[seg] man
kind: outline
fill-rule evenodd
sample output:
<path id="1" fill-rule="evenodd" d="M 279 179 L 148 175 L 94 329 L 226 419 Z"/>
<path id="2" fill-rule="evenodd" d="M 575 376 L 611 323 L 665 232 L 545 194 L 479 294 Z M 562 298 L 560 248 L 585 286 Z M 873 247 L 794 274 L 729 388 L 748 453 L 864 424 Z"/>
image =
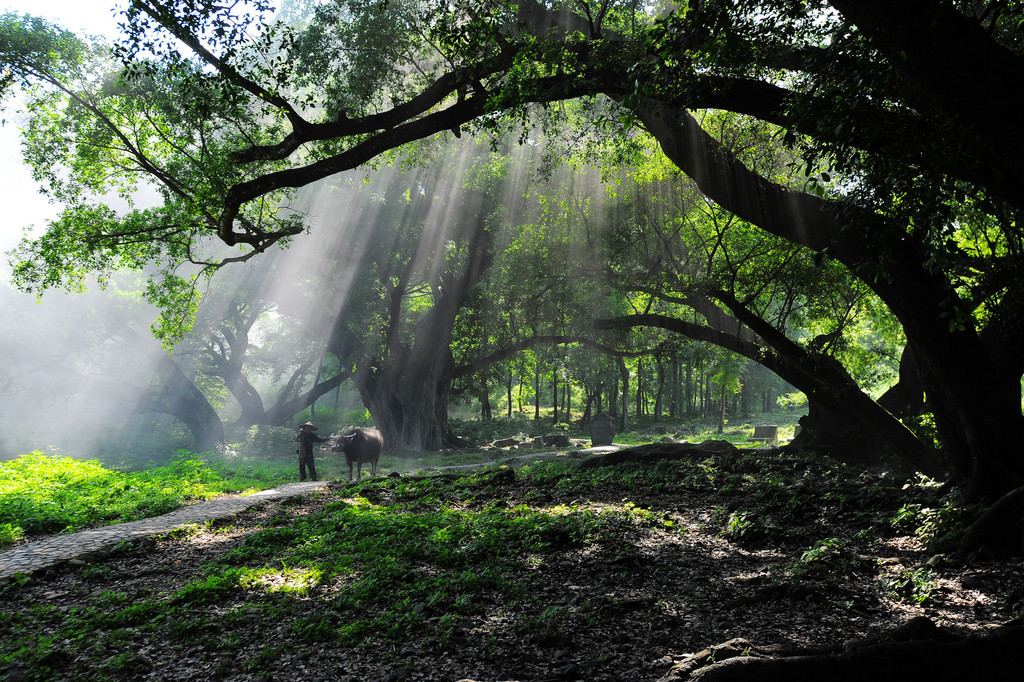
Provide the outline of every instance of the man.
<path id="1" fill-rule="evenodd" d="M 299 469 L 300 481 L 306 481 L 306 468 L 308 463 L 310 476 L 312 481 L 318 481 L 313 452 L 313 443 L 320 443 L 327 442 L 327 439 L 321 438 L 314 433 L 317 428 L 312 422 L 308 421 L 301 425 L 297 438 L 299 445 L 297 452 L 299 460 Z"/>

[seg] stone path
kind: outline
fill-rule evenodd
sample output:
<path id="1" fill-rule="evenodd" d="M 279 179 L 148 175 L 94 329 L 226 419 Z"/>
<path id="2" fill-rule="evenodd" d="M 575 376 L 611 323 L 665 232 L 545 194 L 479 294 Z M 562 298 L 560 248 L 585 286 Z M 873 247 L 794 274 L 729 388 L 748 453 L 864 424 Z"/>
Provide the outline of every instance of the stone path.
<path id="1" fill-rule="evenodd" d="M 89 529 L 71 534 L 53 536 L 45 539 L 16 546 L 0 554 L 0 583 L 20 573 L 27 574 L 109 550 L 121 542 L 168 532 L 190 524 L 201 524 L 210 521 L 230 518 L 245 510 L 268 503 L 321 490 L 327 486 L 327 481 L 288 483 L 247 496 L 222 497 L 190 505 L 163 515 L 126 523 Z"/>

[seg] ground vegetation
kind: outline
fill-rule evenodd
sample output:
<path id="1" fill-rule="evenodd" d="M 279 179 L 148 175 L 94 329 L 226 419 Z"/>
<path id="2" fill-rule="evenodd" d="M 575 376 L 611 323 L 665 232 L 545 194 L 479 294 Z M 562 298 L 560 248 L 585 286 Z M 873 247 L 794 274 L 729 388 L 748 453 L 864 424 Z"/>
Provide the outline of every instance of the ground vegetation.
<path id="1" fill-rule="evenodd" d="M 947 490 L 928 481 L 768 449 L 740 451 L 709 441 L 701 453 L 665 458 L 666 445 L 652 446 L 617 464 L 567 452 L 509 458 L 489 466 L 381 476 L 354 485 L 332 484 L 325 494 L 247 512 L 232 520 L 121 546 L 109 556 L 14 580 L 2 589 L 2 661 L 22 679 L 210 678 L 245 680 L 332 678 L 346 680 L 526 679 L 673 680 L 731 656 L 784 661 L 794 653 L 874 652 L 871 637 L 889 631 L 895 643 L 913 636 L 963 639 L 1019 618 L 1024 577 L 1018 561 L 995 561 L 948 551 L 946 534 L 961 521 Z M 1013 653 L 1006 648 L 972 664 L 977 672 Z M 740 636 L 745 642 L 715 647 Z"/>

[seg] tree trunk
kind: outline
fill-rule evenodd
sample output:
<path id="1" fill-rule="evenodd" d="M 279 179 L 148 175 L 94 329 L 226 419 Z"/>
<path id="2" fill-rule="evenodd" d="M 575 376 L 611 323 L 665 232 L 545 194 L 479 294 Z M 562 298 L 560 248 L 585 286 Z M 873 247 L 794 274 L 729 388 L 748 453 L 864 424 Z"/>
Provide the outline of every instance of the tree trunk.
<path id="1" fill-rule="evenodd" d="M 581 419 L 581 423 L 585 425 L 589 424 L 591 420 L 593 403 L 599 395 L 599 389 L 594 391 L 587 390 L 585 386 L 587 398 Z"/>
<path id="2" fill-rule="evenodd" d="M 521 415 L 524 412 L 523 407 L 523 398 L 524 376 L 520 372 L 519 377 L 517 395 L 517 403 L 518 411 Z"/>
<path id="3" fill-rule="evenodd" d="M 959 682 L 1002 679 L 1019 664 L 1019 652 L 1024 643 L 1024 628 L 1014 624 L 1006 625 L 986 633 L 960 638 L 939 628 L 923 617 L 917 617 L 889 633 L 883 633 L 862 643 L 855 643 L 847 649 L 775 657 L 744 640 L 736 639 L 704 650 L 678 665 L 660 678 L 664 682 L 782 682 L 818 680 L 833 682 L 860 682 L 867 679 L 877 682 L 907 682 L 911 680 L 926 680 L 930 682 Z"/>
<path id="4" fill-rule="evenodd" d="M 749 419 L 751 415 L 753 402 L 755 397 L 755 393 L 754 380 L 753 376 L 756 371 L 757 365 L 751 362 L 746 367 L 746 376 L 741 386 L 740 401 L 740 414 L 743 419 Z"/>
<path id="5" fill-rule="evenodd" d="M 507 418 L 512 418 L 513 391 L 513 382 L 514 376 L 510 373 L 508 377 L 507 388 Z"/>
<path id="6" fill-rule="evenodd" d="M 563 385 L 563 391 L 565 398 L 564 402 L 565 414 L 565 423 L 571 424 L 572 420 L 571 415 L 571 382 L 567 379 Z"/>
<path id="7" fill-rule="evenodd" d="M 665 370 L 664 365 L 661 361 L 657 361 L 657 382 L 654 409 L 654 418 L 656 421 L 660 419 L 663 411 L 663 398 L 665 382 Z"/>
<path id="8" fill-rule="evenodd" d="M 628 426 L 629 422 L 628 415 L 629 389 L 629 378 L 630 374 L 624 360 L 620 357 L 619 362 L 619 366 L 621 381 L 621 404 L 619 431 L 621 433 L 628 431 Z"/>
<path id="9" fill-rule="evenodd" d="M 863 273 L 867 282 L 899 320 L 918 363 L 929 406 L 935 414 L 944 451 L 957 477 L 967 482 L 966 499 L 996 499 L 1024 481 L 1024 461 L 1018 449 L 1005 446 L 1018 440 L 1024 423 L 1020 401 L 1020 373 L 1005 370 L 991 355 L 973 326 L 969 302 L 962 300 L 947 274 L 929 262 L 930 248 L 908 234 L 907 225 L 890 223 L 885 216 L 845 203 L 839 203 L 777 185 L 747 168 L 734 155 L 706 133 L 688 112 L 656 100 L 642 100 L 637 107 L 637 114 L 668 156 L 708 196 L 741 218 L 770 233 L 831 256 L 855 272 Z M 1011 338 L 1021 340 L 1020 326 L 1009 319 L 1019 316 L 1023 306 L 1015 302 L 1012 286 L 1008 298 L 995 306 L 1008 325 Z M 893 30 L 886 35 L 896 54 L 902 55 L 902 34 Z M 942 23 L 961 16 L 954 9 L 943 7 Z M 879 8 L 866 9 L 870 3 L 859 3 L 866 16 L 878 17 Z M 912 442 L 900 439 L 889 443 L 897 452 Z M 919 54 L 912 56 L 917 67 L 930 62 Z M 943 83 L 940 88 L 959 92 Z"/>
<path id="10" fill-rule="evenodd" d="M 726 402 L 727 378 L 723 375 L 721 391 L 721 403 L 717 433 L 722 435 L 724 432 L 724 425 L 726 413 Z"/>
<path id="11" fill-rule="evenodd" d="M 899 287 L 882 288 L 893 312 L 902 323 L 918 369 L 928 406 L 934 415 L 947 460 L 958 477 L 966 482 L 965 499 L 972 501 L 982 499 L 994 500 L 1024 483 L 1024 462 L 1020 456 L 1020 449 L 1006 446 L 1018 440 L 1024 424 L 1020 406 L 1020 376 L 997 366 L 980 336 L 966 321 L 960 329 L 940 312 L 949 305 L 948 299 L 937 292 L 938 285 L 928 273 L 904 273 Z M 935 315 L 921 314 L 930 307 Z"/>
<path id="12" fill-rule="evenodd" d="M 541 375 L 539 361 L 535 367 L 534 398 L 534 421 L 539 421 L 540 415 L 540 377 Z"/>
<path id="13" fill-rule="evenodd" d="M 695 409 L 693 387 L 693 379 L 692 362 L 687 360 L 685 374 L 685 388 L 686 410 L 687 416 L 692 416 Z"/>
<path id="14" fill-rule="evenodd" d="M 643 373 L 643 367 L 642 358 L 637 358 L 637 372 L 635 408 L 635 413 L 638 417 L 642 416 L 644 412 Z"/>
<path id="15" fill-rule="evenodd" d="M 558 423 L 559 407 L 559 400 L 558 389 L 559 387 L 557 374 L 557 370 L 553 367 L 552 372 L 552 387 L 553 409 L 553 423 Z"/>
<path id="16" fill-rule="evenodd" d="M 702 417 L 707 418 L 712 407 L 711 402 L 711 384 L 710 377 L 707 372 L 702 372 L 701 376 L 702 384 Z"/>
<path id="17" fill-rule="evenodd" d="M 675 419 L 679 414 L 679 360 L 677 356 L 672 358 L 671 368 L 669 414 L 670 419 Z"/>
<path id="18" fill-rule="evenodd" d="M 323 355 L 321 355 L 316 374 L 314 380 L 314 385 L 318 384 L 322 374 L 323 368 Z M 316 407 L 316 398 L 310 404 L 310 412 L 311 420 L 315 422 L 316 418 L 315 411 Z"/>
<path id="19" fill-rule="evenodd" d="M 223 426 L 216 412 L 191 380 L 182 371 L 179 365 L 171 357 L 165 357 L 161 362 L 158 369 L 162 386 L 157 390 L 148 392 L 141 397 L 136 409 L 139 413 L 150 412 L 157 412 L 169 414 L 179 419 L 187 426 L 193 437 L 192 449 L 196 452 L 203 452 L 211 450 L 218 444 L 224 442 Z"/>
<path id="20" fill-rule="evenodd" d="M 464 447 L 469 444 L 455 436 L 448 423 L 448 403 L 455 369 L 451 345 L 455 321 L 469 293 L 492 262 L 490 234 L 483 224 L 493 204 L 484 197 L 478 209 L 467 248 L 468 260 L 460 277 L 453 278 L 446 287 L 434 290 L 434 303 L 413 326 L 411 338 L 400 329 L 408 270 L 396 285 L 389 276 L 380 278 L 391 299 L 389 323 L 381 357 L 366 359 L 359 363 L 353 379 L 366 406 L 383 436 L 385 451 L 391 453 L 419 452 Z M 350 330 L 331 340 L 342 347 Z M 345 357 L 345 353 L 334 351 L 339 358 Z"/>
<path id="21" fill-rule="evenodd" d="M 425 354 L 408 352 L 372 371 L 357 371 L 353 378 L 364 403 L 373 417 L 376 427 L 383 433 L 385 452 L 396 454 L 450 449 L 467 445 L 450 430 L 447 411 L 454 361 L 448 345 L 432 345 Z"/>
<path id="22" fill-rule="evenodd" d="M 481 420 L 492 420 L 492 408 L 489 396 L 489 388 L 485 378 L 481 380 L 482 384 L 479 395 L 479 399 L 481 408 Z"/>
<path id="23" fill-rule="evenodd" d="M 800 418 L 801 431 L 787 447 L 799 450 L 813 450 L 828 454 L 842 461 L 866 464 L 876 464 L 884 460 L 887 450 L 884 442 L 876 437 L 858 420 L 853 420 L 849 414 L 833 412 L 814 398 L 808 398 L 808 414 Z"/>
<path id="24" fill-rule="evenodd" d="M 763 341 L 753 342 L 703 326 L 656 314 L 638 314 L 612 320 L 599 320 L 594 325 L 601 327 L 620 328 L 640 326 L 652 326 L 674 331 L 694 339 L 706 341 L 759 362 L 835 414 L 845 415 L 860 422 L 860 426 L 917 469 L 932 476 L 942 475 L 943 471 L 932 450 L 904 425 L 863 392 L 841 364 L 830 356 L 803 348 L 730 297 L 720 292 L 721 301 L 745 324 L 759 335 Z"/>

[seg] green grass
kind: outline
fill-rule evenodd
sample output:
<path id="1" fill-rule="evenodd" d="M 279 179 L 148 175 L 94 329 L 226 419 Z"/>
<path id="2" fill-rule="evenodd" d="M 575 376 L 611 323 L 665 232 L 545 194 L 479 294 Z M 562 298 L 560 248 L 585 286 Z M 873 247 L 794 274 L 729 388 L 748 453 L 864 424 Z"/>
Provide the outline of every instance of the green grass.
<path id="1" fill-rule="evenodd" d="M 292 456 L 279 454 L 252 456 L 201 454 L 179 450 L 175 459 L 165 466 L 156 466 L 140 471 L 125 471 L 104 466 L 100 461 L 45 455 L 37 451 L 0 464 L 0 547 L 8 546 L 28 535 L 77 531 L 84 528 L 139 519 L 172 511 L 190 501 L 205 499 L 224 493 L 250 493 L 297 480 L 297 464 Z M 714 434 L 714 426 L 696 420 L 667 429 L 649 417 L 636 420 L 638 430 L 616 435 L 616 443 L 627 445 L 651 443 L 666 430 L 694 442 L 722 437 L 741 445 L 749 438 L 755 424 L 768 422 L 780 424 L 782 434 L 790 433 L 796 414 L 774 413 L 746 421 L 727 424 L 725 435 Z M 383 456 L 379 465 L 382 473 L 428 471 L 443 467 L 472 465 L 505 460 L 523 452 L 479 451 L 417 454 L 413 457 Z M 557 431 L 547 420 L 518 419 L 452 420 L 453 429 L 477 443 L 515 435 L 531 437 Z M 347 468 L 340 456 L 318 452 L 318 473 L 321 479 L 347 478 Z M 622 472 L 617 472 L 615 485 L 626 488 L 656 490 L 665 484 L 650 480 L 650 472 L 638 469 L 622 478 Z M 578 424 L 570 436 L 585 437 Z M 690 477 L 690 483 L 703 474 L 696 468 Z"/>
<path id="2" fill-rule="evenodd" d="M 506 604 L 516 632 L 536 640 L 555 641 L 572 634 L 578 623 L 595 617 L 595 607 L 584 602 L 573 607 L 551 607 L 533 582 L 537 567 L 586 547 L 596 548 L 626 543 L 634 527 L 652 522 L 644 511 L 628 504 L 594 510 L 577 504 L 544 508 L 506 503 L 509 491 L 492 481 L 493 469 L 454 480 L 432 477 L 419 480 L 377 477 L 353 488 L 351 499 L 332 502 L 321 512 L 291 519 L 288 524 L 249 534 L 241 544 L 205 566 L 205 573 L 165 597 L 134 599 L 112 589 L 90 593 L 83 606 L 61 613 L 49 606 L 0 615 L 0 665 L 23 664 L 33 671 L 33 679 L 53 679 L 67 673 L 69 655 L 94 661 L 94 670 L 118 680 L 144 671 L 124 647 L 122 637 L 154 643 L 172 635 L 179 645 L 203 648 L 211 658 L 220 647 L 241 648 L 233 654 L 243 669 L 259 670 L 262 654 L 249 655 L 247 647 L 221 637 L 222 628 L 247 630 L 285 623 L 284 635 L 292 640 L 354 647 L 368 640 L 396 640 L 425 634 L 445 642 L 466 618 Z M 35 643 L 39 626 L 56 634 L 44 643 Z M 575 465 L 566 462 L 554 472 L 569 475 Z M 222 613 L 212 634 L 209 613 Z M 535 477 L 544 486 L 551 479 Z"/>
<path id="3" fill-rule="evenodd" d="M 45 455 L 37 451 L 0 464 L 0 546 L 8 545 L 26 535 L 71 532 L 90 527 L 134 520 L 169 512 L 192 500 L 206 499 L 225 492 L 256 491 L 294 479 L 294 471 L 261 463 L 197 459 L 186 452 L 179 452 L 180 458 L 167 465 L 140 471 L 125 472 L 105 467 L 98 460 L 78 460 L 67 457 Z"/>
<path id="4" fill-rule="evenodd" d="M 506 504 L 507 492 L 491 482 L 493 469 L 452 481 L 433 477 L 421 480 L 377 478 L 355 487 L 353 501 L 334 501 L 321 513 L 293 520 L 290 525 L 258 532 L 208 566 L 206 576 L 177 593 L 175 606 L 220 605 L 245 597 L 248 602 L 288 595 L 308 597 L 318 593 L 327 608 L 294 615 L 290 632 L 304 641 L 313 640 L 352 646 L 366 639 L 394 639 L 429 630 L 442 639 L 462 617 L 478 613 L 494 599 L 520 604 L 523 632 L 530 631 L 532 620 L 539 619 L 567 627 L 571 624 L 549 614 L 528 589 L 531 569 L 564 552 L 624 540 L 636 523 L 646 523 L 644 512 L 628 504 L 594 511 L 577 505 L 547 509 Z M 562 465 L 561 470 L 567 473 L 573 465 Z"/>

